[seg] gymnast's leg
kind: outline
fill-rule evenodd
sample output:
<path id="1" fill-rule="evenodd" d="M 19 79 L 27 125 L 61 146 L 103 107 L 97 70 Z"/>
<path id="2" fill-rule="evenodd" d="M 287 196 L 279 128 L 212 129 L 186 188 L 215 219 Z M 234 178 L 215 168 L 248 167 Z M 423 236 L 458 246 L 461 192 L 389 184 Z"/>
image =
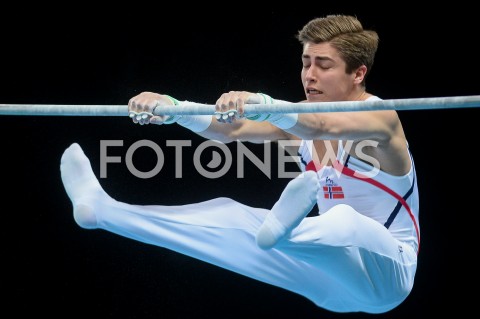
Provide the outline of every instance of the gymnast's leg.
<path id="1" fill-rule="evenodd" d="M 318 187 L 316 179 L 309 174 L 300 176 L 289 183 L 277 203 L 271 210 L 250 207 L 226 198 L 219 198 L 199 203 L 178 206 L 140 205 L 131 205 L 114 200 L 102 189 L 91 168 L 89 161 L 78 144 L 73 144 L 63 154 L 61 164 L 61 175 L 67 193 L 73 204 L 75 221 L 83 228 L 102 229 L 129 238 L 175 251 L 244 275 L 297 293 L 311 300 L 317 305 L 336 312 L 360 311 L 383 312 L 397 305 L 398 299 L 387 305 L 382 304 L 383 297 L 369 296 L 382 287 L 391 287 L 382 283 L 392 279 L 370 276 L 384 273 L 378 266 L 393 267 L 395 271 L 403 271 L 403 261 L 395 259 L 397 245 L 384 227 L 346 207 L 339 206 L 339 210 L 333 210 L 317 217 L 302 219 L 307 213 L 306 208 L 311 206 L 311 189 Z M 259 236 L 263 231 L 272 239 L 268 244 L 274 243 L 272 250 L 258 247 Z M 368 246 L 373 236 L 378 239 L 374 242 L 384 242 L 386 247 Z M 350 236 L 351 232 L 359 231 L 358 236 Z M 365 260 L 372 264 L 363 268 Z M 377 287 L 371 284 L 379 282 L 383 286 Z M 376 280 L 370 283 L 369 278 Z"/>
<path id="2" fill-rule="evenodd" d="M 199 203 L 176 206 L 167 206 L 151 205 L 147 206 L 126 204 L 113 199 L 103 190 L 91 168 L 90 162 L 78 144 L 72 144 L 63 154 L 61 162 L 61 176 L 66 191 L 73 205 L 74 220 L 82 227 L 89 229 L 103 229 L 119 235 L 150 244 L 170 249 L 175 251 L 268 283 L 299 293 L 304 289 L 305 277 L 313 273 L 311 267 L 283 252 L 272 249 L 265 251 L 256 245 L 256 234 L 270 210 L 250 207 L 226 198 L 219 198 Z M 286 229 L 290 229 L 306 215 L 305 207 L 311 208 L 312 194 L 316 193 L 317 181 L 310 173 L 307 178 L 292 180 L 282 195 L 274 211 L 278 220 L 287 221 Z M 279 212 L 282 206 L 302 217 L 290 219 Z M 305 205 L 299 204 L 297 209 L 291 202 L 309 203 Z"/>
<path id="3" fill-rule="evenodd" d="M 312 171 L 307 171 L 299 178 L 290 181 L 287 187 L 281 195 L 280 199 L 274 205 L 261 226 L 257 234 L 256 239 L 258 246 L 264 249 L 269 249 L 275 246 L 281 240 L 290 234 L 293 229 L 300 224 L 316 203 L 316 197 L 319 187 L 317 174 Z"/>

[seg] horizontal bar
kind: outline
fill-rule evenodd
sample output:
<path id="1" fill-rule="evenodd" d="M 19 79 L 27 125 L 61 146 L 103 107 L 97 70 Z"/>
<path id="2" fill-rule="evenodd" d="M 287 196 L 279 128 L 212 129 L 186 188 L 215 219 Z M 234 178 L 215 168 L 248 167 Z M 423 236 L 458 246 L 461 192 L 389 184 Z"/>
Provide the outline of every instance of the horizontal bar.
<path id="1" fill-rule="evenodd" d="M 399 111 L 410 110 L 426 110 L 467 108 L 480 107 L 480 95 L 474 96 L 465 96 L 422 98 L 378 100 L 358 101 L 351 101 L 302 103 L 262 104 L 251 104 L 245 105 L 245 115 L 272 113 L 313 113 L 336 112 L 370 111 L 379 110 L 395 110 Z M 128 116 L 128 105 L 59 105 L 37 104 L 0 104 L 0 115 L 46 116 Z M 158 106 L 155 110 L 155 114 L 182 115 L 215 115 L 215 105 L 204 104 L 192 102 L 182 102 L 182 106 Z"/>

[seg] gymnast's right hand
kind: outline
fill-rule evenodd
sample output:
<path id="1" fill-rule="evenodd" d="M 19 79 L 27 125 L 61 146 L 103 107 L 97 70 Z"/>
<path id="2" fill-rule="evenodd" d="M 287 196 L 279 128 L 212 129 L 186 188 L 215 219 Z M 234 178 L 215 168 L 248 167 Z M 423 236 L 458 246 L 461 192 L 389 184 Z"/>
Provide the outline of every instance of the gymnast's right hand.
<path id="1" fill-rule="evenodd" d="M 130 99 L 128 105 L 128 110 L 129 116 L 135 124 L 145 125 L 150 124 L 156 124 L 160 125 L 164 123 L 169 117 L 168 115 L 154 115 L 153 112 L 157 106 L 166 105 L 172 105 L 174 104 L 171 98 L 161 94 L 150 92 L 143 92 L 135 96 Z"/>

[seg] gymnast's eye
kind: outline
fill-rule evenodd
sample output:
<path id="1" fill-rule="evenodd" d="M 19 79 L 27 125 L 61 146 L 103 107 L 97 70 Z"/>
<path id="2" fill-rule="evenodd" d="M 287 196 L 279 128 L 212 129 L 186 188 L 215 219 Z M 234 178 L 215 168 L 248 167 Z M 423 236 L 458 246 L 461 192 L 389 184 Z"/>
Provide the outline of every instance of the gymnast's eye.
<path id="1" fill-rule="evenodd" d="M 317 63 L 318 67 L 325 70 L 328 69 L 332 68 L 333 67 L 333 63 L 332 62 L 327 60 L 328 61 L 321 61 Z"/>

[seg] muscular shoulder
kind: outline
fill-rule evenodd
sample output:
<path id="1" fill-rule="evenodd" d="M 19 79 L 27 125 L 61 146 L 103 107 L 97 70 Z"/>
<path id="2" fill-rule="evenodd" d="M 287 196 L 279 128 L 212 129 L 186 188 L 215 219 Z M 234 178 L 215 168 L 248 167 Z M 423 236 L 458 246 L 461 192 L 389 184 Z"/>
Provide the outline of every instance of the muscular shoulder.
<path id="1" fill-rule="evenodd" d="M 366 154 L 375 158 L 379 161 L 381 170 L 390 174 L 400 176 L 405 174 L 410 170 L 411 162 L 406 137 L 402 127 L 402 125 L 397 113 L 394 111 L 380 111 L 384 114 L 378 114 L 381 118 L 381 123 L 384 123 L 385 127 L 380 131 L 384 133 L 378 135 L 379 139 L 375 139 L 369 144 L 371 147 L 364 148 L 365 154 Z M 365 141 L 360 140 L 356 142 L 357 144 Z"/>

